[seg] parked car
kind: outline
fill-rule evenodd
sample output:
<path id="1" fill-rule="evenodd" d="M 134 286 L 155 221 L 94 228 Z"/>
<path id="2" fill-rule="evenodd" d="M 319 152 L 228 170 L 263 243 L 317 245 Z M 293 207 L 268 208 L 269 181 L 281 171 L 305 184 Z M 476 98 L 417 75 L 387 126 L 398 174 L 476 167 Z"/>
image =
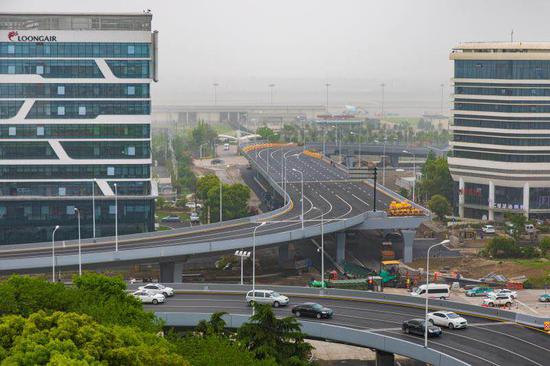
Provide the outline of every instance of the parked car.
<path id="1" fill-rule="evenodd" d="M 449 285 L 444 284 L 440 284 L 430 283 L 428 289 L 428 298 L 444 299 L 448 299 L 450 295 L 450 289 Z M 426 284 L 424 284 L 416 288 L 411 292 L 411 296 L 425 297 Z"/>
<path id="2" fill-rule="evenodd" d="M 482 232 L 486 234 L 495 234 L 495 229 L 493 225 L 485 225 L 483 226 L 482 227 Z"/>
<path id="3" fill-rule="evenodd" d="M 165 296 L 166 297 L 170 297 L 174 295 L 174 289 L 170 287 L 164 286 L 163 284 L 157 283 L 150 283 L 143 286 L 138 287 L 138 290 L 142 291 L 146 291 L 155 294 L 161 294 Z"/>
<path id="4" fill-rule="evenodd" d="M 499 290 L 495 290 L 491 293 L 493 293 L 496 295 L 505 294 L 510 295 L 512 299 L 517 299 L 518 296 L 517 291 L 515 291 L 507 289 L 497 289 Z"/>
<path id="5" fill-rule="evenodd" d="M 403 322 L 402 327 L 402 331 L 407 334 L 415 334 L 423 336 L 425 332 L 425 319 L 411 319 Z M 434 325 L 428 325 L 428 337 L 436 337 L 441 336 L 443 330 L 439 327 Z"/>
<path id="6" fill-rule="evenodd" d="M 466 296 L 474 297 L 481 296 L 485 296 L 489 293 L 493 292 L 493 289 L 488 287 L 474 287 L 474 288 L 467 290 L 465 293 Z"/>
<path id="7" fill-rule="evenodd" d="M 223 164 L 224 161 L 221 159 L 219 159 L 215 158 L 217 159 L 212 159 L 211 163 L 212 165 Z"/>
<path id="8" fill-rule="evenodd" d="M 525 231 L 528 234 L 533 234 L 537 231 L 536 230 L 533 224 L 526 224 L 524 225 Z"/>
<path id="9" fill-rule="evenodd" d="M 143 290 L 138 290 L 133 293 L 133 296 L 138 299 L 143 303 L 150 303 L 154 305 L 160 304 L 165 302 L 165 296 L 161 294 L 154 294 L 150 292 Z"/>
<path id="10" fill-rule="evenodd" d="M 550 302 L 550 294 L 542 294 L 538 299 L 539 302 Z"/>
<path id="11" fill-rule="evenodd" d="M 508 294 L 503 294 L 501 295 L 493 295 L 488 297 L 483 300 L 482 305 L 491 307 L 500 306 L 504 306 L 509 307 L 511 306 L 513 302 L 513 298 Z"/>
<path id="12" fill-rule="evenodd" d="M 194 212 L 190 214 L 190 222 L 193 223 L 200 223 L 200 218 L 198 214 L 199 213 Z"/>
<path id="13" fill-rule="evenodd" d="M 184 205 L 188 208 L 191 209 L 198 209 L 202 208 L 202 204 L 193 202 L 188 202 Z"/>
<path id="14" fill-rule="evenodd" d="M 161 219 L 161 222 L 175 222 L 179 223 L 181 222 L 181 218 L 179 216 L 175 215 L 168 215 L 170 216 L 166 216 Z"/>
<path id="15" fill-rule="evenodd" d="M 450 329 L 459 329 L 466 328 L 468 324 L 466 319 L 453 312 L 447 311 L 435 311 L 437 312 L 428 313 L 428 321 L 433 325 L 444 326 Z"/>
<path id="16" fill-rule="evenodd" d="M 304 316 L 309 317 L 313 317 L 318 319 L 325 318 L 332 318 L 333 314 L 333 310 L 316 303 L 307 302 L 302 304 L 297 305 L 292 308 L 292 312 L 296 317 L 300 317 Z"/>
<path id="17" fill-rule="evenodd" d="M 261 304 L 269 304 L 275 307 L 284 306 L 289 304 L 289 298 L 271 290 L 256 290 L 254 291 L 249 291 L 246 295 L 246 302 L 251 306 L 255 302 Z"/>

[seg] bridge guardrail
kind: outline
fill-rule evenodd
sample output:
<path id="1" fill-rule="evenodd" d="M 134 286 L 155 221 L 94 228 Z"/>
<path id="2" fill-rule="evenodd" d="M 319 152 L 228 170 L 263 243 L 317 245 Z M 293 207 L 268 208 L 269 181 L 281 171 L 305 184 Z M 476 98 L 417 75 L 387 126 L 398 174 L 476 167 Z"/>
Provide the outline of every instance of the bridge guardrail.
<path id="1" fill-rule="evenodd" d="M 262 287 L 268 287 L 281 293 L 292 295 L 323 296 L 329 298 L 336 298 L 375 302 L 378 301 L 398 305 L 419 307 L 423 308 L 425 305 L 425 299 L 421 297 L 417 297 L 379 292 L 327 288 L 322 290 L 315 288 L 290 286 L 268 285 Z M 550 318 L 541 317 L 505 310 L 498 308 L 491 308 L 445 300 L 440 300 L 430 299 L 429 304 L 430 308 L 451 310 L 456 312 L 480 317 L 484 317 L 502 321 L 510 321 L 537 328 L 544 328 L 544 322 L 550 321 Z M 246 293 L 251 287 L 250 285 L 203 283 L 179 283 L 169 285 L 178 290 L 187 291 L 224 292 L 233 292 Z"/>
<path id="2" fill-rule="evenodd" d="M 298 320 L 302 326 L 302 331 L 310 337 L 320 339 L 326 339 L 348 344 L 376 349 L 387 352 L 401 355 L 428 363 L 435 366 L 466 366 L 470 364 L 431 348 L 424 348 L 423 345 L 396 338 L 381 334 L 374 333 L 366 330 L 356 329 L 330 324 Z M 172 326 L 191 327 L 196 325 L 202 320 L 208 320 L 212 313 L 156 312 L 156 316 L 164 320 L 167 326 Z M 223 316 L 228 328 L 237 328 L 249 320 L 249 316 L 241 314 L 228 314 Z"/>

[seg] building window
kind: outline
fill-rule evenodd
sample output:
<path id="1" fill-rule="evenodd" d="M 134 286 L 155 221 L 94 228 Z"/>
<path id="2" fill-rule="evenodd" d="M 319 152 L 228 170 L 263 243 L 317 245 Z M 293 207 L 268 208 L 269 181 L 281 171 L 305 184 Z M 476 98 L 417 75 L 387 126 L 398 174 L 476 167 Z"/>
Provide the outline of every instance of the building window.
<path id="1" fill-rule="evenodd" d="M 84 106 L 79 106 L 78 113 L 78 114 L 84 116 L 82 115 L 86 115 L 86 107 Z"/>
<path id="2" fill-rule="evenodd" d="M 43 126 L 38 126 L 37 129 L 37 133 L 36 131 L 37 136 L 44 136 L 45 133 L 44 128 Z"/>
<path id="3" fill-rule="evenodd" d="M 9 136 L 16 136 L 16 127 L 9 127 Z"/>
<path id="4" fill-rule="evenodd" d="M 135 54 L 135 46 L 133 45 L 129 45 L 128 48 L 128 55 L 131 55 Z"/>
<path id="5" fill-rule="evenodd" d="M 7 48 L 8 54 L 14 54 L 15 52 L 15 46 L 13 45 L 8 45 L 8 50 Z"/>
<path id="6" fill-rule="evenodd" d="M 116 212 L 116 206 L 114 205 L 110 205 L 109 208 L 109 214 L 113 214 L 113 216 Z"/>
<path id="7" fill-rule="evenodd" d="M 63 106 L 58 106 L 57 109 L 57 114 L 60 115 L 65 115 L 65 107 Z"/>
<path id="8" fill-rule="evenodd" d="M 115 174 L 115 168 L 113 167 L 107 167 L 107 175 L 110 176 L 114 176 Z"/>
<path id="9" fill-rule="evenodd" d="M 59 196 L 65 196 L 66 194 L 66 188 L 64 187 L 59 187 L 58 192 Z"/>
<path id="10" fill-rule="evenodd" d="M 127 149 L 127 154 L 130 156 L 135 156 L 135 147 L 133 146 L 129 146 Z"/>
<path id="11" fill-rule="evenodd" d="M 8 65 L 8 74 L 15 74 L 15 65 Z"/>
<path id="12" fill-rule="evenodd" d="M 69 215 L 73 215 L 75 212 L 75 206 L 69 205 L 67 206 L 66 207 L 66 214 Z"/>
<path id="13" fill-rule="evenodd" d="M 40 75 L 42 75 L 44 72 L 44 66 L 42 65 L 37 65 L 36 68 L 36 73 Z"/>
<path id="14" fill-rule="evenodd" d="M 59 86 L 57 86 L 57 94 L 60 95 L 65 95 L 65 86 L 61 85 Z"/>
<path id="15" fill-rule="evenodd" d="M 135 86 L 128 86 L 127 91 L 127 95 L 135 95 Z"/>

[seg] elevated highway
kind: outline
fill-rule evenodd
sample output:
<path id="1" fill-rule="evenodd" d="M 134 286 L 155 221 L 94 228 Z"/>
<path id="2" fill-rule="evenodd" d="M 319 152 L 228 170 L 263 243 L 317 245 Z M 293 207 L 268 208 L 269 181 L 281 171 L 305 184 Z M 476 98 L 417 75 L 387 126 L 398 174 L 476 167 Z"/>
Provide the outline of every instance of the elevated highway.
<path id="1" fill-rule="evenodd" d="M 337 233 L 338 251 L 342 260 L 345 246 L 345 230 L 350 228 L 402 230 L 405 243 L 405 260 L 411 260 L 414 230 L 426 217 L 410 217 L 388 218 L 383 211 L 373 212 L 373 188 L 367 184 L 348 180 L 345 173 L 323 161 L 303 155 L 300 148 L 289 148 L 253 150 L 246 155 L 254 169 L 267 180 L 276 192 L 287 197 L 287 204 L 278 210 L 249 218 L 163 232 L 119 236 L 117 251 L 114 238 L 102 238 L 94 242 L 89 239 L 82 241 L 82 263 L 84 268 L 101 265 L 147 262 L 157 262 L 161 264 L 161 279 L 166 282 L 181 282 L 181 272 L 186 255 L 234 250 L 253 246 L 255 229 L 257 246 L 284 245 L 291 241 L 320 236 L 321 216 L 323 216 L 324 233 Z M 0 271 L 6 273 L 44 270 L 52 266 L 52 242 L 3 246 L 0 250 Z M 57 267 L 76 267 L 79 261 L 77 240 L 63 243 L 56 243 L 55 258 Z M 394 197 L 395 193 L 382 189 L 377 194 L 377 205 L 381 211 Z M 298 170 L 304 174 L 304 223 L 301 222 L 301 176 Z M 287 183 L 281 185 L 282 163 L 286 156 Z"/>
<path id="2" fill-rule="evenodd" d="M 402 355 L 427 362 L 433 365 L 479 365 L 506 366 L 531 365 L 538 366 L 547 365 L 550 358 L 550 336 L 532 326 L 517 323 L 533 323 L 517 314 L 506 310 L 490 309 L 447 301 L 430 301 L 431 310 L 449 308 L 464 315 L 470 326 L 464 330 L 449 330 L 444 328 L 442 337 L 429 339 L 428 350 L 423 348 L 423 337 L 402 334 L 401 325 L 403 321 L 414 318 L 423 318 L 424 312 L 421 299 L 404 296 L 329 289 L 325 295 L 320 296 L 312 289 L 258 285 L 257 288 L 269 288 L 290 296 L 291 304 L 285 308 L 273 309 L 278 316 L 290 316 L 292 306 L 305 301 L 318 302 L 333 309 L 335 313 L 333 319 L 303 321 L 304 331 L 313 337 L 362 346 Z M 224 311 L 234 315 L 228 319 L 244 321 L 252 312 L 244 300 L 244 293 L 249 288 L 236 285 L 196 284 L 186 284 L 178 287 L 178 293 L 165 304 L 157 306 L 146 306 L 169 324 L 174 326 L 193 325 L 188 322 L 208 317 L 209 312 Z"/>

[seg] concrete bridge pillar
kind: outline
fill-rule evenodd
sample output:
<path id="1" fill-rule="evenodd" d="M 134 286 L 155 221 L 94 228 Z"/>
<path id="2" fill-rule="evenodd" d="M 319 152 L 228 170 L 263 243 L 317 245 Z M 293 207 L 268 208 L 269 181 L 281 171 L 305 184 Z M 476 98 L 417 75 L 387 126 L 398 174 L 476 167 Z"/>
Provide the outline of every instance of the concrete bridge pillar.
<path id="1" fill-rule="evenodd" d="M 413 249 L 414 239 L 416 234 L 416 230 L 412 229 L 408 229 L 410 230 L 401 230 L 402 235 L 403 239 L 404 251 L 403 259 L 404 263 L 408 263 L 412 262 L 413 258 Z"/>
<path id="2" fill-rule="evenodd" d="M 160 268 L 160 283 L 181 283 L 182 279 L 183 263 L 181 262 L 162 262 L 159 264 Z"/>
<path id="3" fill-rule="evenodd" d="M 346 233 L 344 232 L 337 232 L 336 235 L 336 259 L 337 263 L 343 263 L 345 260 L 345 253 L 346 237 Z"/>
<path id="4" fill-rule="evenodd" d="M 379 350 L 376 350 L 376 358 L 375 365 L 378 366 L 394 366 L 395 362 L 394 358 L 394 354 Z"/>
<path id="5" fill-rule="evenodd" d="M 278 260 L 279 266 L 284 266 L 289 260 L 289 243 L 285 243 L 278 246 Z"/>

